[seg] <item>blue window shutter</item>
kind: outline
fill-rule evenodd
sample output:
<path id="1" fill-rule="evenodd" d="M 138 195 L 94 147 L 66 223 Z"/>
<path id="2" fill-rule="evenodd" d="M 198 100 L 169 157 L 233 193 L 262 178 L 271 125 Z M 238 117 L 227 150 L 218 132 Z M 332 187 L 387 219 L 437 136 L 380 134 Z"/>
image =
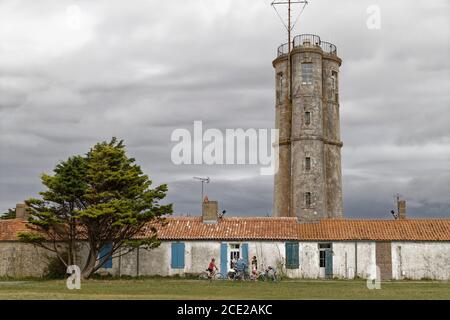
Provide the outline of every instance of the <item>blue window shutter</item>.
<path id="1" fill-rule="evenodd" d="M 285 254 L 286 264 L 286 268 L 290 268 L 292 262 L 291 261 L 291 244 L 290 242 L 286 242 L 285 245 Z"/>
<path id="2" fill-rule="evenodd" d="M 172 243 L 171 246 L 171 267 L 174 268 L 184 268 L 185 260 L 185 244 L 183 243 Z"/>
<path id="3" fill-rule="evenodd" d="M 249 260 L 248 247 L 248 243 L 243 243 L 242 246 L 242 257 L 244 261 L 247 265 L 249 264 Z"/>
<path id="4" fill-rule="evenodd" d="M 221 243 L 220 250 L 220 272 L 222 275 L 222 276 L 226 278 L 227 276 L 228 271 L 227 264 L 227 255 L 228 255 L 227 251 L 227 247 L 228 247 L 226 243 Z"/>
<path id="5" fill-rule="evenodd" d="M 171 266 L 172 268 L 176 268 L 178 267 L 177 254 L 178 249 L 177 244 L 178 243 L 172 243 L 171 246 Z"/>
<path id="6" fill-rule="evenodd" d="M 185 266 L 185 243 L 179 243 L 178 256 L 178 264 L 179 268 L 184 268 Z"/>
<path id="7" fill-rule="evenodd" d="M 293 257 L 293 265 L 292 263 L 293 268 L 299 268 L 299 244 L 298 242 L 294 242 L 292 245 Z"/>
<path id="8" fill-rule="evenodd" d="M 112 268 L 112 257 L 105 258 L 110 254 L 110 253 L 112 249 L 112 243 L 106 243 L 101 249 L 98 257 L 102 266 L 100 267 L 105 268 Z"/>
<path id="9" fill-rule="evenodd" d="M 297 242 L 286 242 L 285 244 L 286 264 L 286 268 L 290 269 L 294 269 L 299 268 L 299 243 Z"/>
<path id="10" fill-rule="evenodd" d="M 331 278 L 333 277 L 333 253 L 331 249 L 325 251 L 325 255 L 326 265 L 325 263 L 326 268 L 325 269 L 325 273 L 326 277 Z"/>

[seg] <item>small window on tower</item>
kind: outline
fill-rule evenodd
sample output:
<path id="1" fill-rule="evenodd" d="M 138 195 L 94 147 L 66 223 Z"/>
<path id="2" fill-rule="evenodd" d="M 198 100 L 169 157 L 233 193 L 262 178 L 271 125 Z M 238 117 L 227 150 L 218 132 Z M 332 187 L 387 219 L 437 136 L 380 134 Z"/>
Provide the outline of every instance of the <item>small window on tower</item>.
<path id="1" fill-rule="evenodd" d="M 311 85 L 313 82 L 313 64 L 311 63 L 302 63 L 302 71 L 301 69 L 302 75 L 302 84 L 307 85 Z"/>
<path id="2" fill-rule="evenodd" d="M 312 199 L 311 200 L 312 196 L 311 198 L 311 192 L 306 192 L 305 195 L 305 206 L 307 207 L 311 207 Z"/>
<path id="3" fill-rule="evenodd" d="M 311 123 L 311 112 L 305 112 L 304 116 L 305 116 L 304 122 L 305 120 L 305 125 L 310 125 Z"/>
<path id="4" fill-rule="evenodd" d="M 336 90 L 337 86 L 337 77 L 338 75 L 336 71 L 332 71 L 332 78 L 331 76 L 332 82 L 332 89 L 335 90 Z"/>
<path id="5" fill-rule="evenodd" d="M 305 160 L 305 169 L 306 171 L 310 171 L 311 169 L 311 159 L 310 157 L 306 157 Z"/>
<path id="6" fill-rule="evenodd" d="M 278 85 L 277 92 L 277 103 L 281 103 L 282 101 L 283 94 L 284 80 L 283 73 L 278 73 L 278 77 L 277 81 Z"/>

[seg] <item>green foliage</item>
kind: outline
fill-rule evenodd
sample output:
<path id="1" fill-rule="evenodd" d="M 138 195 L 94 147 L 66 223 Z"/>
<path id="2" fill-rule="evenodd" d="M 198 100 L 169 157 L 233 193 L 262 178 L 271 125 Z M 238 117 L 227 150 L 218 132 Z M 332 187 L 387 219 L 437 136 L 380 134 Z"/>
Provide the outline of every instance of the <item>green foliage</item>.
<path id="1" fill-rule="evenodd" d="M 57 165 L 53 175 L 42 174 L 42 183 L 47 189 L 40 193 L 43 199 L 29 199 L 26 203 L 31 209 L 31 215 L 29 221 L 37 230 L 46 234 L 47 240 L 56 241 L 65 241 L 68 245 L 68 265 L 73 259 L 76 240 L 82 238 L 88 240 L 90 252 L 82 274 L 87 277 L 100 267 L 97 257 L 101 248 L 107 244 L 112 242 L 112 251 L 108 256 L 113 256 L 117 253 L 119 248 L 125 245 L 132 249 L 143 245 L 150 249 L 160 245 L 155 235 L 150 236 L 146 239 L 136 239 L 136 235 L 141 234 L 143 229 L 149 222 L 156 221 L 162 222 L 164 216 L 172 213 L 172 204 L 162 205 L 158 203 L 165 198 L 168 188 L 165 184 L 150 189 L 152 182 L 142 171 L 133 158 L 129 158 L 126 154 L 124 142 L 114 138 L 109 142 L 97 143 L 85 156 L 73 156 Z M 21 234 L 21 240 L 38 244 L 52 251 L 51 247 L 45 244 L 44 238 L 37 239 L 34 235 Z M 56 246 L 52 247 L 57 251 Z"/>
<path id="2" fill-rule="evenodd" d="M 17 235 L 20 241 L 24 242 L 25 243 L 35 244 L 39 244 L 45 241 L 46 239 L 46 237 L 42 234 L 40 234 L 32 232 L 19 232 Z"/>
<path id="3" fill-rule="evenodd" d="M 15 208 L 11 209 L 8 209 L 8 211 L 2 214 L 0 214 L 0 220 L 15 219 L 16 217 L 16 213 Z"/>
<path id="4" fill-rule="evenodd" d="M 61 259 L 55 256 L 51 256 L 53 257 L 49 257 L 47 266 L 44 277 L 50 279 L 62 279 L 66 278 L 67 274 L 67 268 L 65 264 L 61 261 Z M 63 259 L 67 259 L 69 255 L 65 252 L 61 255 Z"/>

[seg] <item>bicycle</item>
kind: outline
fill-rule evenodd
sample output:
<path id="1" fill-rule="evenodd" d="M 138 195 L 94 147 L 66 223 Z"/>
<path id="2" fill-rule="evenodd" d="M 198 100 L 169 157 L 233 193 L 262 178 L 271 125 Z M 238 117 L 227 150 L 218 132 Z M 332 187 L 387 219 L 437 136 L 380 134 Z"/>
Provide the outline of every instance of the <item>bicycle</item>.
<path id="1" fill-rule="evenodd" d="M 276 270 L 272 268 L 267 268 L 257 276 L 257 280 L 262 281 L 268 281 L 279 282 L 280 280 L 280 276 L 278 275 Z"/>
<path id="2" fill-rule="evenodd" d="M 251 280 L 251 277 L 249 273 L 244 270 L 239 270 L 238 272 L 237 270 L 232 279 L 233 280 L 245 280 L 243 281 Z"/>
<path id="3" fill-rule="evenodd" d="M 218 271 L 214 271 L 211 273 L 207 270 L 203 271 L 205 272 L 200 273 L 199 278 L 199 280 L 211 280 L 209 281 L 216 280 L 220 280 L 224 279 L 223 275 L 217 270 Z"/>

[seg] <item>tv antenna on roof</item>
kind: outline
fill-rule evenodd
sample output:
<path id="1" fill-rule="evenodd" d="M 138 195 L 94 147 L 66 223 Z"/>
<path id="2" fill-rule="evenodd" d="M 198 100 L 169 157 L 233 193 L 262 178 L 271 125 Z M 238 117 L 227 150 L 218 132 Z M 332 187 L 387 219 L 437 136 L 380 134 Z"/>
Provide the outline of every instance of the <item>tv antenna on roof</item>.
<path id="1" fill-rule="evenodd" d="M 396 220 L 399 219 L 400 213 L 400 209 L 399 205 L 400 201 L 400 195 L 398 192 L 395 196 L 395 205 L 397 208 L 397 212 L 396 212 L 393 210 L 391 210 L 391 213 Z"/>
<path id="2" fill-rule="evenodd" d="M 287 70 L 288 73 L 287 78 L 289 82 L 288 90 L 288 98 L 290 103 L 292 100 L 292 96 L 291 91 L 292 93 L 291 68 L 291 59 L 290 55 L 292 43 L 291 38 L 292 40 L 291 33 L 292 31 L 298 21 L 300 16 L 308 3 L 308 1 L 293 1 L 289 0 L 285 1 L 280 1 L 274 0 L 271 4 L 287 31 L 287 37 L 288 39 L 287 44 L 288 48 L 287 53 L 288 66 Z M 304 4 L 301 10 L 295 19 L 293 23 L 291 17 L 291 8 L 293 4 Z M 282 18 L 276 7 L 281 5 L 287 5 L 287 22 Z"/>
<path id="3" fill-rule="evenodd" d="M 201 203 L 203 203 L 204 199 L 204 183 L 209 183 L 211 181 L 209 177 L 192 177 L 196 180 L 201 181 L 202 185 L 201 194 Z"/>

